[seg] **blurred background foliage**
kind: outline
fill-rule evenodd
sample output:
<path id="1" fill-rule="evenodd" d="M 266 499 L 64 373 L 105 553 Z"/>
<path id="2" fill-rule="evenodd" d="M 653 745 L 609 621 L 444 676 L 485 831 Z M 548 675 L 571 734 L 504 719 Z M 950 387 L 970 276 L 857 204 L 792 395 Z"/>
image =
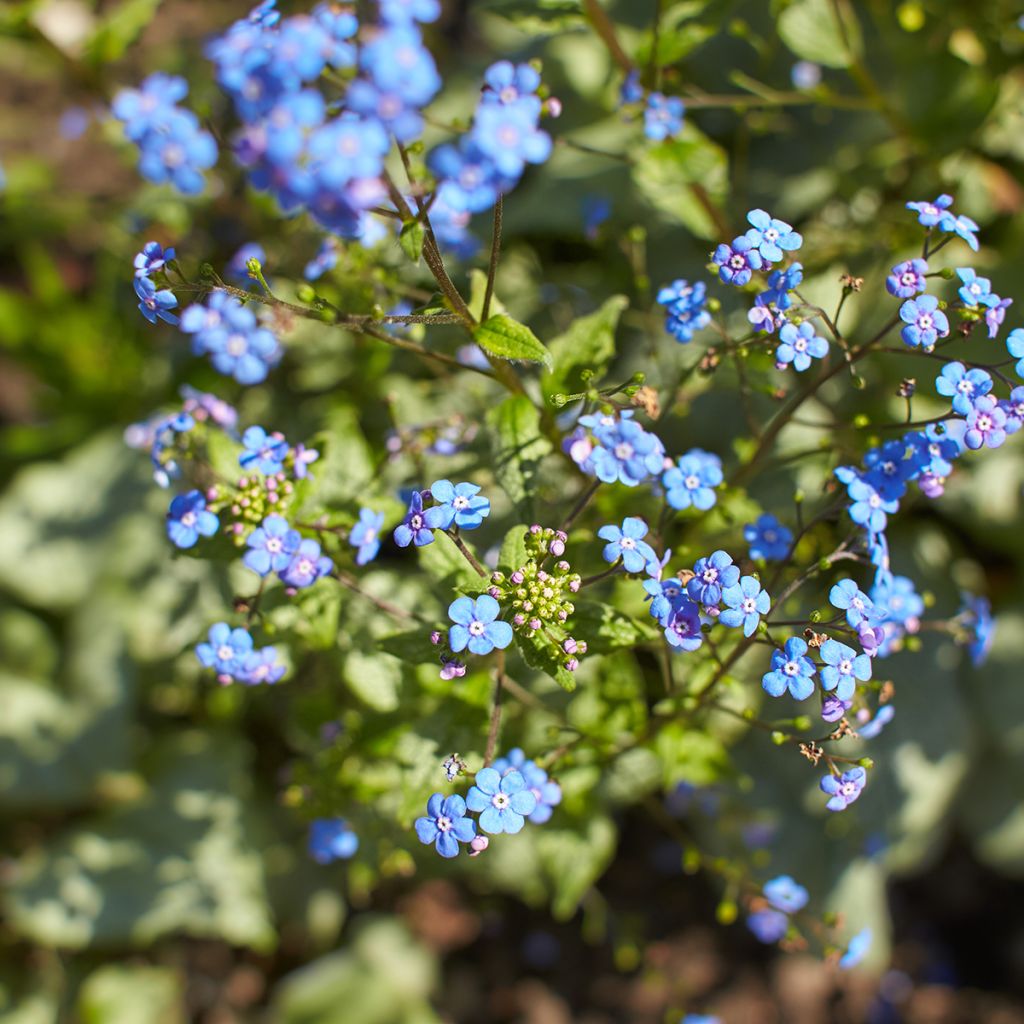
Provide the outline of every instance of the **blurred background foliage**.
<path id="1" fill-rule="evenodd" d="M 310 503 L 351 511 L 369 487 L 382 498 L 411 483 L 488 463 L 488 429 L 460 456 L 387 458 L 385 432 L 481 414 L 483 384 L 469 376 L 442 404 L 429 369 L 364 338 L 282 321 L 290 352 L 273 385 L 240 393 L 190 357 L 178 337 L 139 318 L 129 280 L 131 255 L 150 237 L 175 245 L 186 264 L 222 267 L 244 241 L 262 242 L 270 279 L 296 277 L 319 243 L 307 221 L 281 221 L 265 199 L 248 193 L 226 157 L 206 196 L 191 201 L 138 181 L 129 149 L 103 111 L 115 91 L 157 68 L 189 77 L 193 110 L 223 127 L 225 105 L 200 58 L 203 42 L 246 8 L 181 0 L 20 0 L 0 6 L 0 158 L 7 183 L 0 201 L 0 817 L 4 854 L 0 1022 L 254 1021 L 424 1024 L 435 1020 L 658 1021 L 691 1005 L 716 1005 L 728 1020 L 867 1019 L 876 983 L 854 978 L 837 995 L 832 975 L 799 957 L 782 964 L 729 921 L 729 893 L 681 873 L 681 843 L 798 877 L 820 902 L 875 930 L 874 966 L 899 965 L 905 1020 L 941 988 L 951 1020 L 1021 1020 L 1024 925 L 990 926 L 1024 871 L 1024 603 L 1020 520 L 1024 462 L 1015 442 L 959 471 L 942 501 L 913 509 L 892 527 L 895 564 L 952 613 L 960 586 L 991 594 L 1000 625 L 988 666 L 971 670 L 951 644 L 934 640 L 889 662 L 899 716 L 870 752 L 880 766 L 856 812 L 824 820 L 807 766 L 723 715 L 708 732 L 672 732 L 611 762 L 578 757 L 560 775 L 567 799 L 553 821 L 453 871 L 416 847 L 408 828 L 451 749 L 479 760 L 490 697 L 486 673 L 470 673 L 456 688 L 402 662 L 393 624 L 355 594 L 318 589 L 273 612 L 273 622 L 304 637 L 287 684 L 264 691 L 216 688 L 201 676 L 190 646 L 247 586 L 241 576 L 167 549 L 162 520 L 167 495 L 152 488 L 145 458 L 123 446 L 123 427 L 173 403 L 183 380 L 241 402 L 244 422 L 266 422 L 324 449 Z M 746 209 L 763 205 L 804 232 L 809 296 L 834 297 L 841 272 L 873 281 L 919 243 L 902 203 L 948 190 L 982 228 L 983 250 L 971 263 L 1011 296 L 1024 258 L 1024 74 L 1017 4 L 1002 1 L 620 0 L 607 8 L 625 50 L 691 104 L 681 139 L 650 148 L 615 108 L 621 75 L 578 0 L 462 0 L 427 33 L 448 87 L 434 108 L 440 121 L 469 115 L 483 68 L 499 57 L 543 59 L 545 80 L 563 103 L 554 156 L 508 200 L 498 297 L 547 343 L 618 294 L 603 314 L 618 325 L 613 378 L 640 369 L 668 381 L 695 357 L 663 334 L 651 293 L 672 278 L 699 276 L 713 241 L 737 232 Z M 921 369 L 910 359 L 856 389 L 841 380 L 807 414 L 825 424 L 788 431 L 783 448 L 824 452 L 729 496 L 675 554 L 685 562 L 762 506 L 788 508 L 795 487 L 815 495 L 836 448 L 856 459 L 873 434 L 849 428 L 858 413 L 877 423 L 902 415 L 892 383 Z M 627 627 L 604 626 L 597 645 L 614 654 L 582 666 L 574 694 L 522 665 L 517 676 L 545 705 L 510 720 L 505 736 L 539 753 L 564 720 L 613 746 L 642 727 L 656 699 Z M 730 456 L 743 432 L 726 366 L 715 376 L 693 378 L 657 428 L 670 453 L 698 445 Z M 361 578 L 367 591 L 434 619 L 460 558 L 439 544 L 420 553 L 420 573 L 391 554 Z M 401 249 L 391 240 L 370 252 L 348 243 L 323 294 L 353 312 L 391 300 Z M 341 812 L 362 838 L 359 857 L 342 867 L 319 868 L 304 853 L 305 821 Z M 850 332 L 879 320 L 875 287 L 850 301 Z M 790 81 L 797 60 L 818 65 L 821 84 L 797 91 Z M 660 803 L 681 781 L 703 788 L 689 809 Z M 601 499 L 607 521 L 635 510 L 626 494 Z M 729 700 L 757 706 L 759 688 L 739 678 Z M 610 202 L 609 220 L 587 231 L 587 203 Z M 541 490 L 557 494 L 560 468 L 540 462 Z M 527 513 L 498 500 L 495 520 L 511 527 Z M 769 416 L 775 397 L 755 395 L 758 415 Z M 614 604 L 640 610 L 625 584 Z M 1003 996 L 948 995 L 966 985 Z"/>

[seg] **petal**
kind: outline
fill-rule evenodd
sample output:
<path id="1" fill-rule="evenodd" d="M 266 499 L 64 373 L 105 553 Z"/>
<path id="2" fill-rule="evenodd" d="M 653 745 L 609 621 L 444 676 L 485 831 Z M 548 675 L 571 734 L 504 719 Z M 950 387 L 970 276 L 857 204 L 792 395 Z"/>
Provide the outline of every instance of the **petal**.
<path id="1" fill-rule="evenodd" d="M 447 859 L 453 858 L 457 856 L 459 852 L 459 845 L 458 841 L 451 831 L 447 831 L 438 833 L 435 845 L 437 852 L 443 857 Z"/>
<path id="2" fill-rule="evenodd" d="M 440 503 L 445 504 L 449 504 L 455 496 L 455 489 L 451 482 L 446 479 L 438 480 L 431 484 L 429 489 L 434 499 Z"/>
<path id="3" fill-rule="evenodd" d="M 449 605 L 448 612 L 449 618 L 454 622 L 463 626 L 468 626 L 473 619 L 474 613 L 474 604 L 471 598 L 464 596 L 458 598 Z"/>
<path id="4" fill-rule="evenodd" d="M 486 807 L 490 806 L 490 797 L 476 786 L 472 786 L 467 794 L 466 801 L 468 810 L 475 812 L 483 811 Z"/>
<path id="5" fill-rule="evenodd" d="M 491 767 L 484 767 L 477 773 L 474 781 L 476 786 L 481 792 L 492 796 L 498 793 L 501 786 L 502 780 L 500 773 Z"/>
<path id="6" fill-rule="evenodd" d="M 439 793 L 435 793 L 428 799 L 427 812 L 432 818 L 436 818 L 441 815 L 444 797 Z"/>
<path id="7" fill-rule="evenodd" d="M 520 815 L 529 815 L 534 811 L 537 805 L 537 799 L 535 795 L 532 791 L 525 789 L 515 793 L 511 797 L 509 805 L 513 811 Z"/>
<path id="8" fill-rule="evenodd" d="M 416 820 L 414 827 L 419 841 L 424 844 L 429 844 L 434 842 L 438 834 L 438 830 L 434 818 L 422 817 Z"/>
<path id="9" fill-rule="evenodd" d="M 465 816 L 466 812 L 466 804 L 464 799 L 458 794 L 453 794 L 443 801 L 441 812 L 443 815 L 452 819 L 461 818 Z"/>
<path id="10" fill-rule="evenodd" d="M 469 842 L 476 836 L 476 823 L 471 819 L 467 817 L 462 817 L 453 821 L 452 829 L 452 833 L 458 841 L 465 843 Z"/>
<path id="11" fill-rule="evenodd" d="M 451 627 L 448 632 L 448 643 L 453 653 L 459 653 L 465 649 L 470 640 L 470 635 L 468 629 L 459 623 Z"/>
<path id="12" fill-rule="evenodd" d="M 502 793 L 509 795 L 524 791 L 526 786 L 526 781 L 521 772 L 513 769 L 501 778 L 500 787 Z"/>
<path id="13" fill-rule="evenodd" d="M 500 607 L 497 601 L 488 594 L 482 594 L 476 598 L 476 617 L 482 622 L 488 623 L 494 621 L 497 617 L 500 611 Z"/>
<path id="14" fill-rule="evenodd" d="M 482 656 L 490 653 L 494 648 L 494 644 L 486 632 L 480 635 L 470 635 L 468 642 L 468 648 L 471 653 Z"/>
<path id="15" fill-rule="evenodd" d="M 492 834 L 499 834 L 505 831 L 502 815 L 493 806 L 489 806 L 480 813 L 478 824 L 482 831 Z"/>
<path id="16" fill-rule="evenodd" d="M 525 824 L 525 818 L 521 815 L 510 809 L 506 809 L 502 815 L 504 832 L 508 834 L 516 834 L 522 830 Z"/>

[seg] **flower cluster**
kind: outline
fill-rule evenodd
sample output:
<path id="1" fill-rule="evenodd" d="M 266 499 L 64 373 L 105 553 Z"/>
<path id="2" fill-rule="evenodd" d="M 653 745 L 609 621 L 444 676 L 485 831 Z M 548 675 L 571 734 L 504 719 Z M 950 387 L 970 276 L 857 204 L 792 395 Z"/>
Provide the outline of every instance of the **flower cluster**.
<path id="1" fill-rule="evenodd" d="M 433 530 L 448 530 L 453 527 L 468 530 L 476 529 L 490 513 L 489 499 L 479 496 L 480 488 L 465 481 L 454 486 L 448 479 L 435 481 L 426 491 L 414 491 L 410 496 L 408 510 L 402 522 L 394 529 L 394 540 L 400 547 L 425 546 L 434 542 Z M 427 502 L 434 502 L 430 507 L 425 506 Z"/>
<path id="2" fill-rule="evenodd" d="M 789 915 L 799 912 L 806 906 L 809 896 L 807 890 L 788 875 L 774 877 L 763 885 L 763 895 L 767 905 L 761 905 L 747 918 L 747 925 L 759 940 L 767 944 L 772 944 L 783 938 L 789 927 Z"/>
<path id="3" fill-rule="evenodd" d="M 219 683 L 239 682 L 248 685 L 275 683 L 281 679 L 286 667 L 278 662 L 276 649 L 272 646 L 255 649 L 253 637 L 247 629 L 240 627 L 232 628 L 227 622 L 219 622 L 210 627 L 207 640 L 196 647 L 196 655 L 203 667 L 215 669 Z"/>
<path id="4" fill-rule="evenodd" d="M 679 278 L 671 284 L 660 289 L 657 295 L 657 302 L 665 307 L 666 329 L 677 341 L 684 344 L 691 341 L 695 332 L 704 328 L 711 322 L 711 314 L 706 308 L 706 285 L 702 282 L 691 283 Z"/>

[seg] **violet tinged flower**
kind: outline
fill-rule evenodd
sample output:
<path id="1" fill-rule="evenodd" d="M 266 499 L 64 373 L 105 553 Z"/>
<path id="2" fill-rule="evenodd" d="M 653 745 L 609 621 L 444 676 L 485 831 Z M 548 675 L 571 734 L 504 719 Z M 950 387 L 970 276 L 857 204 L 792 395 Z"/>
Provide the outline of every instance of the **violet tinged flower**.
<path id="1" fill-rule="evenodd" d="M 336 242 L 332 237 L 328 237 L 323 240 L 315 257 L 306 264 L 303 273 L 304 278 L 308 281 L 316 281 L 324 274 L 336 266 L 338 258 L 338 247 Z"/>
<path id="2" fill-rule="evenodd" d="M 940 227 L 944 230 L 951 231 L 966 242 L 973 251 L 978 252 L 979 244 L 976 232 L 979 230 L 979 225 L 970 218 L 964 215 L 959 215 L 954 218 L 948 218 Z"/>
<path id="3" fill-rule="evenodd" d="M 991 283 L 989 279 L 978 276 L 974 268 L 959 268 L 956 272 L 962 283 L 958 291 L 958 295 L 965 306 L 976 309 L 991 293 Z"/>
<path id="4" fill-rule="evenodd" d="M 778 310 L 774 304 L 767 304 L 761 294 L 755 299 L 755 305 L 748 311 L 747 318 L 751 325 L 762 333 L 771 333 L 787 324 L 786 314 Z"/>
<path id="5" fill-rule="evenodd" d="M 830 590 L 829 601 L 835 607 L 846 612 L 846 618 L 849 625 L 856 628 L 864 621 L 875 624 L 885 617 L 881 610 L 877 609 L 869 597 L 859 589 L 854 581 L 847 578 L 836 583 Z"/>
<path id="6" fill-rule="evenodd" d="M 897 298 L 908 299 L 926 291 L 927 286 L 925 276 L 928 272 L 928 263 L 923 259 L 917 258 L 904 261 L 894 266 L 886 280 L 886 287 L 890 294 Z"/>
<path id="7" fill-rule="evenodd" d="M 397 545 L 404 548 L 412 544 L 419 546 L 425 546 L 434 542 L 432 529 L 435 524 L 439 525 L 444 513 L 431 517 L 434 508 L 424 512 L 422 491 L 413 491 L 407 513 L 403 521 L 395 528 L 393 536 Z"/>
<path id="8" fill-rule="evenodd" d="M 732 557 L 722 550 L 717 550 L 709 556 L 699 559 L 693 566 L 694 575 L 686 585 L 687 594 L 691 599 L 707 607 L 717 606 L 722 598 L 723 589 L 737 585 L 741 571 L 733 563 Z"/>
<path id="9" fill-rule="evenodd" d="M 695 332 L 707 326 L 711 320 L 710 313 L 705 309 L 706 299 L 706 285 L 702 282 L 691 283 L 683 279 L 679 279 L 660 289 L 657 296 L 657 302 L 666 308 L 666 317 L 665 328 L 677 341 L 684 344 L 691 341 Z"/>
<path id="10" fill-rule="evenodd" d="M 747 926 L 760 942 L 767 944 L 772 944 L 780 940 L 788 931 L 789 920 L 786 914 L 778 910 L 766 908 L 749 915 L 747 919 Z"/>
<path id="11" fill-rule="evenodd" d="M 600 417 L 592 428 L 597 443 L 590 456 L 590 464 L 596 478 L 607 483 L 620 482 L 634 487 L 649 476 L 660 472 L 664 463 L 664 448 L 659 438 L 646 430 L 638 423 L 626 416 L 627 410 L 616 417 Z M 582 417 L 580 421 L 595 419 L 595 417 Z"/>
<path id="12" fill-rule="evenodd" d="M 290 446 L 281 433 L 275 432 L 269 434 L 260 426 L 251 426 L 243 433 L 242 442 L 244 450 L 239 457 L 239 462 L 242 468 L 249 472 L 257 471 L 267 476 L 281 472 L 284 467 L 284 462 Z"/>
<path id="13" fill-rule="evenodd" d="M 207 299 L 205 304 L 192 304 L 182 312 L 181 331 L 192 336 L 192 349 L 195 355 L 209 355 L 214 368 L 220 373 L 234 377 L 240 384 L 251 385 L 264 381 L 270 369 L 277 365 L 281 358 L 282 350 L 274 334 L 265 328 L 260 327 L 253 312 L 234 297 L 222 291 L 214 291 Z"/>
<path id="14" fill-rule="evenodd" d="M 951 215 L 948 211 L 953 202 L 953 197 L 947 194 L 942 194 L 933 202 L 918 201 L 906 203 L 906 207 L 917 212 L 919 223 L 926 227 L 934 227 L 939 225 L 942 221 L 951 219 Z"/>
<path id="15" fill-rule="evenodd" d="M 846 713 L 852 705 L 852 701 L 846 701 L 842 700 L 833 693 L 824 697 L 822 704 L 821 716 L 824 721 L 831 723 L 839 721 Z"/>
<path id="16" fill-rule="evenodd" d="M 792 532 L 773 515 L 764 512 L 753 524 L 744 525 L 744 538 L 749 545 L 750 559 L 770 561 L 778 561 L 787 557 L 793 538 Z"/>
<path id="17" fill-rule="evenodd" d="M 207 510 L 205 497 L 199 490 L 192 490 L 184 494 L 175 496 L 172 500 L 167 515 L 167 533 L 169 538 L 176 547 L 183 549 L 191 548 L 196 544 L 200 536 L 208 537 L 214 535 L 219 527 L 219 519 L 214 513 Z"/>
<path id="18" fill-rule="evenodd" d="M 812 661 L 806 657 L 808 645 L 801 637 L 791 637 L 786 642 L 783 650 L 776 649 L 772 655 L 769 672 L 762 677 L 762 687 L 770 696 L 779 697 L 788 691 L 795 700 L 804 700 L 814 692 L 813 677 L 815 673 L 815 667 Z"/>
<path id="19" fill-rule="evenodd" d="M 513 103 L 525 97 L 535 96 L 541 84 L 541 75 L 532 65 L 525 63 L 516 65 L 507 60 L 501 60 L 491 65 L 484 73 L 484 85 L 481 95 L 481 102 Z"/>
<path id="20" fill-rule="evenodd" d="M 253 639 L 245 629 L 238 627 L 233 629 L 224 621 L 211 626 L 208 633 L 208 641 L 199 643 L 196 648 L 196 656 L 204 667 L 214 668 L 220 677 L 232 677 L 240 672 L 245 658 L 253 651 Z"/>
<path id="21" fill-rule="evenodd" d="M 658 92 L 652 92 L 647 98 L 647 102 L 644 112 L 644 134 L 650 140 L 659 142 L 676 136 L 682 129 L 685 107 L 683 101 L 677 97 L 668 97 Z"/>
<path id="22" fill-rule="evenodd" d="M 427 805 L 427 816 L 416 819 L 415 830 L 419 841 L 425 845 L 433 845 L 440 856 L 447 858 L 453 858 L 459 854 L 459 843 L 470 843 L 476 835 L 476 823 L 466 816 L 467 803 L 460 795 L 452 795 L 446 798 L 439 793 L 435 793 L 429 799 Z"/>
<path id="23" fill-rule="evenodd" d="M 872 932 L 870 928 L 865 928 L 850 939 L 846 952 L 839 959 L 838 964 L 840 968 L 846 970 L 858 965 L 866 955 L 870 948 L 872 940 Z"/>
<path id="24" fill-rule="evenodd" d="M 500 609 L 498 602 L 488 594 L 483 594 L 474 599 L 465 596 L 458 598 L 449 605 L 448 614 L 454 625 L 450 627 L 448 636 L 449 646 L 453 653 L 458 653 L 468 648 L 472 654 L 486 655 L 496 648 L 501 649 L 508 647 L 512 640 L 512 626 L 505 622 L 497 619 Z"/>
<path id="25" fill-rule="evenodd" d="M 970 633 L 967 645 L 967 649 L 973 664 L 979 667 L 986 659 L 992 642 L 995 625 L 989 601 L 984 597 L 961 592 L 961 605 L 958 615 L 960 622 Z"/>
<path id="26" fill-rule="evenodd" d="M 856 729 L 861 739 L 872 739 L 877 737 L 885 727 L 895 716 L 895 707 L 891 704 L 885 704 L 879 708 L 874 717 Z"/>
<path id="27" fill-rule="evenodd" d="M 809 896 L 808 891 L 791 877 L 787 875 L 780 875 L 763 884 L 763 894 L 776 909 L 789 913 L 794 913 L 800 910 L 807 904 Z"/>
<path id="28" fill-rule="evenodd" d="M 851 500 L 848 512 L 852 520 L 874 534 L 881 533 L 887 526 L 887 515 L 898 512 L 899 504 L 895 499 L 887 500 L 867 478 L 857 476 L 851 479 L 848 485 L 848 494 Z"/>
<path id="29" fill-rule="evenodd" d="M 276 647 L 268 646 L 247 654 L 242 662 L 241 669 L 234 677 L 240 682 L 246 685 L 253 685 L 272 684 L 278 682 L 283 676 L 285 672 L 285 666 L 278 661 Z"/>
<path id="30" fill-rule="evenodd" d="M 324 819 L 311 821 L 308 842 L 308 852 L 312 859 L 321 864 L 326 864 L 336 860 L 351 858 L 357 851 L 359 844 L 358 836 L 353 832 L 344 819 L 338 818 Z"/>
<path id="31" fill-rule="evenodd" d="M 308 467 L 319 459 L 321 453 L 315 449 L 307 448 L 300 442 L 291 451 L 293 472 L 296 479 L 301 480 L 312 477 Z"/>
<path id="32" fill-rule="evenodd" d="M 703 635 L 701 630 L 700 611 L 697 604 L 685 597 L 681 597 L 677 602 L 673 602 L 664 625 L 664 634 L 670 646 L 689 652 L 696 650 L 702 645 Z"/>
<path id="33" fill-rule="evenodd" d="M 722 589 L 722 600 L 727 607 L 719 616 L 719 621 L 730 627 L 738 627 L 742 625 L 744 637 L 750 637 L 758 627 L 762 615 L 766 615 L 770 609 L 770 598 L 767 592 L 762 589 L 759 581 L 754 576 L 743 576 L 737 584 Z"/>
<path id="34" fill-rule="evenodd" d="M 265 576 L 272 572 L 280 572 L 287 569 L 302 540 L 301 535 L 280 515 L 270 515 L 265 518 L 260 526 L 249 535 L 246 541 L 248 550 L 243 557 L 243 562 L 247 567 L 261 576 Z"/>
<path id="35" fill-rule="evenodd" d="M 164 249 L 157 241 L 150 241 L 144 245 L 143 250 L 134 257 L 135 277 L 147 277 L 164 269 L 167 263 L 175 259 L 175 248 Z"/>
<path id="36" fill-rule="evenodd" d="M 362 566 L 373 560 L 376 556 L 380 547 L 380 532 L 383 526 L 384 515 L 365 507 L 360 509 L 359 520 L 353 525 L 348 538 L 350 544 L 357 549 L 356 564 Z"/>
<path id="37" fill-rule="evenodd" d="M 149 323 L 155 324 L 158 318 L 173 325 L 178 323 L 178 317 L 169 311 L 177 306 L 177 300 L 173 292 L 167 289 L 157 289 L 155 284 L 150 278 L 143 276 L 137 276 L 133 279 L 134 289 L 139 300 L 138 309 Z"/>
<path id="38" fill-rule="evenodd" d="M 1024 328 L 1016 328 L 1010 332 L 1007 338 L 1006 344 L 1009 355 L 1018 360 L 1015 369 L 1016 375 L 1024 380 Z"/>
<path id="39" fill-rule="evenodd" d="M 984 317 L 988 332 L 989 339 L 993 339 L 997 336 L 999 329 L 1004 322 L 1007 308 L 1014 302 L 1009 298 L 1001 298 L 991 294 L 986 300 Z"/>
<path id="40" fill-rule="evenodd" d="M 767 281 L 768 288 L 758 296 L 758 302 L 767 305 L 774 305 L 779 311 L 786 311 L 793 304 L 792 291 L 803 282 L 803 268 L 801 263 L 795 261 L 790 266 L 773 270 L 768 276 Z"/>
<path id="41" fill-rule="evenodd" d="M 469 530 L 479 527 L 490 512 L 490 503 L 488 499 L 478 496 L 481 487 L 465 482 L 454 485 L 449 480 L 441 479 L 431 484 L 429 489 L 432 497 L 438 504 L 436 508 L 430 510 L 432 523 L 437 522 L 437 528 L 448 529 L 453 523 L 458 527 Z"/>
<path id="42" fill-rule="evenodd" d="M 804 321 L 798 326 L 791 323 L 783 324 L 779 331 L 779 344 L 776 349 L 775 356 L 777 367 L 783 368 L 791 363 L 798 373 L 810 367 L 812 359 L 820 359 L 827 355 L 829 350 L 828 342 L 816 333 L 811 321 Z"/>
<path id="43" fill-rule="evenodd" d="M 907 301 L 900 307 L 900 317 L 905 324 L 901 331 L 901 337 L 907 345 L 928 350 L 934 346 L 939 337 L 946 337 L 949 333 L 949 324 L 945 313 L 938 309 L 939 300 L 933 295 L 925 295 Z"/>
<path id="44" fill-rule="evenodd" d="M 661 481 L 666 493 L 666 500 L 673 509 L 682 510 L 692 507 L 703 512 L 714 506 L 717 499 L 714 489 L 722 484 L 724 478 L 721 461 L 718 456 L 695 447 L 679 458 L 676 465 L 669 468 L 662 474 Z"/>
<path id="45" fill-rule="evenodd" d="M 480 151 L 492 160 L 500 174 L 517 179 L 522 172 L 526 163 L 538 164 L 547 161 L 552 149 L 551 137 L 537 126 L 541 102 L 534 96 L 528 96 L 511 103 L 483 103 L 477 107 L 471 138 Z"/>
<path id="46" fill-rule="evenodd" d="M 515 834 L 522 830 L 526 817 L 536 809 L 537 798 L 526 786 L 526 781 L 519 771 L 512 769 L 503 776 L 493 767 L 482 768 L 476 775 L 474 782 L 467 795 L 466 805 L 472 811 L 479 813 L 479 824 L 482 831 L 492 834 Z"/>
<path id="47" fill-rule="evenodd" d="M 886 609 L 888 621 L 892 621 L 904 626 L 911 632 L 916 632 L 925 608 L 924 600 L 916 591 L 912 580 L 905 576 L 895 576 L 886 574 L 877 579 L 870 596 L 877 606 Z"/>
<path id="48" fill-rule="evenodd" d="M 783 260 L 785 251 L 794 251 L 802 246 L 802 236 L 786 222 L 773 218 L 765 210 L 755 209 L 747 213 L 747 221 L 754 226 L 746 232 L 746 237 L 764 260 L 769 263 Z"/>
<path id="49" fill-rule="evenodd" d="M 964 442 L 969 449 L 976 450 L 983 447 L 996 448 L 1003 444 L 1006 438 L 1006 414 L 992 395 L 984 395 L 976 399 L 966 418 L 967 429 L 964 435 Z"/>
<path id="50" fill-rule="evenodd" d="M 838 776 L 831 774 L 827 775 L 820 780 L 820 789 L 830 797 L 826 804 L 827 809 L 834 811 L 842 811 L 859 798 L 866 782 L 866 770 L 860 766 L 856 766 Z"/>
<path id="51" fill-rule="evenodd" d="M 634 69 L 630 71 L 624 80 L 620 90 L 620 103 L 625 104 L 636 103 L 643 99 L 644 95 L 644 91 L 640 81 L 640 75 L 639 71 Z"/>
<path id="52" fill-rule="evenodd" d="M 722 1024 L 721 1019 L 715 1016 L 702 1014 L 686 1014 L 682 1019 L 681 1024 Z"/>
<path id="53" fill-rule="evenodd" d="M 334 562 L 328 557 L 322 555 L 319 543 L 311 539 L 303 539 L 292 554 L 288 565 L 277 573 L 286 585 L 299 589 L 309 587 L 321 577 L 331 572 Z"/>
<path id="54" fill-rule="evenodd" d="M 665 628 L 674 612 L 689 607 L 692 603 L 686 595 L 684 587 L 678 577 L 670 577 L 663 581 L 659 579 L 649 579 L 644 581 L 643 586 L 651 603 L 649 609 L 649 614 Z M 694 606 L 697 616 L 697 621 L 699 629 L 699 610 Z"/>
<path id="55" fill-rule="evenodd" d="M 870 625 L 867 621 L 863 621 L 856 628 L 859 642 L 864 653 L 870 657 L 874 657 L 885 640 L 886 635 L 884 627 Z"/>
<path id="56" fill-rule="evenodd" d="M 548 773 L 532 760 L 526 758 L 521 748 L 513 748 L 506 756 L 495 760 L 492 767 L 503 776 L 512 771 L 518 771 L 522 774 L 528 790 L 533 794 L 537 801 L 535 809 L 528 814 L 528 820 L 535 824 L 542 824 L 550 820 L 554 809 L 562 800 L 561 786 L 549 778 Z"/>
<path id="57" fill-rule="evenodd" d="M 835 691 L 840 700 L 851 700 L 854 694 L 857 681 L 865 681 L 871 678 L 872 670 L 870 658 L 864 654 L 858 654 L 848 646 L 830 638 L 821 647 L 819 652 L 824 663 L 819 672 L 823 689 L 827 691 Z"/>
<path id="58" fill-rule="evenodd" d="M 441 668 L 439 672 L 439 677 L 446 681 L 465 676 L 466 670 L 465 664 L 459 659 L 445 655 L 441 655 Z"/>
<path id="59" fill-rule="evenodd" d="M 598 537 L 609 542 L 604 547 L 602 557 L 611 565 L 621 559 L 626 573 L 642 573 L 648 563 L 657 561 L 657 555 L 651 546 L 642 539 L 648 533 L 648 525 L 644 520 L 637 517 L 628 517 L 623 520 L 621 528 L 610 524 L 600 528 L 597 533 Z"/>
<path id="60" fill-rule="evenodd" d="M 991 376 L 986 371 L 976 368 L 967 370 L 962 363 L 957 361 L 946 364 L 935 381 L 936 390 L 940 395 L 951 397 L 953 411 L 966 417 L 972 409 L 977 398 L 990 392 L 994 383 Z"/>
<path id="61" fill-rule="evenodd" d="M 762 269 L 763 263 L 761 256 L 750 239 L 745 236 L 738 236 L 730 244 L 720 243 L 713 254 L 713 263 L 719 267 L 719 276 L 724 283 L 741 286 L 749 282 L 753 271 Z"/>
<path id="62" fill-rule="evenodd" d="M 999 401 L 1000 407 L 1006 415 L 1005 431 L 1009 434 L 1013 434 L 1019 431 L 1024 425 L 1024 387 L 1019 387 L 1013 389 L 1008 399 Z"/>

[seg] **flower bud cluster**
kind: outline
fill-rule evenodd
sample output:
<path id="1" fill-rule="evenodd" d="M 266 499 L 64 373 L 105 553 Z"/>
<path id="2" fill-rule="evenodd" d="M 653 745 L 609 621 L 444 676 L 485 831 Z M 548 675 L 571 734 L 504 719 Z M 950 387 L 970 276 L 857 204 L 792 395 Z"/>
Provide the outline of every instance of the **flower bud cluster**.
<path id="1" fill-rule="evenodd" d="M 268 514 L 284 514 L 294 491 L 294 486 L 282 471 L 265 477 L 260 475 L 244 476 L 238 480 L 231 494 L 222 486 L 210 488 L 206 496 L 212 508 L 226 507 L 234 520 L 228 529 L 238 547 L 244 546 L 247 535 L 262 522 Z"/>

